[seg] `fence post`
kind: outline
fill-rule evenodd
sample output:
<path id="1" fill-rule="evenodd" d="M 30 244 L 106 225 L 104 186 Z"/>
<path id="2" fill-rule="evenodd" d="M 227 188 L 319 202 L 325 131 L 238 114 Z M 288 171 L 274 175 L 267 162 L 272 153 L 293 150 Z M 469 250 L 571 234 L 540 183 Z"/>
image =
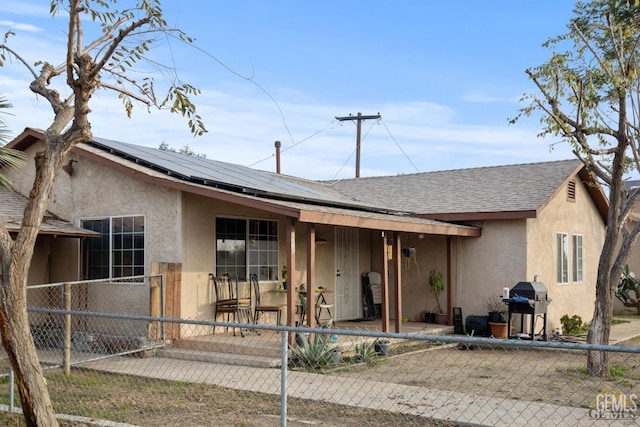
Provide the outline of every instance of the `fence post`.
<path id="1" fill-rule="evenodd" d="M 162 277 L 158 273 L 154 273 L 155 275 L 150 278 L 150 317 L 161 317 L 161 302 L 162 282 L 161 284 Z M 161 338 L 164 338 L 160 330 L 160 322 L 150 322 L 148 327 L 149 331 L 148 336 L 150 340 L 156 341 Z M 158 271 L 157 263 L 152 263 L 152 271 Z"/>
<path id="2" fill-rule="evenodd" d="M 9 400 L 8 404 L 9 408 L 9 412 L 12 413 L 14 408 L 14 403 L 15 395 L 14 397 L 15 392 L 14 391 L 14 372 L 12 367 L 10 367 L 9 370 Z"/>
<path id="3" fill-rule="evenodd" d="M 66 375 L 70 375 L 71 357 L 71 314 L 64 314 L 64 350 L 63 361 L 64 371 Z M 64 309 L 68 311 L 72 310 L 71 309 L 71 283 L 64 283 L 63 291 L 64 299 Z"/>
<path id="4" fill-rule="evenodd" d="M 281 331 L 281 408 L 280 423 L 281 427 L 286 427 L 287 421 L 287 382 L 288 360 L 288 334 L 286 330 Z"/>

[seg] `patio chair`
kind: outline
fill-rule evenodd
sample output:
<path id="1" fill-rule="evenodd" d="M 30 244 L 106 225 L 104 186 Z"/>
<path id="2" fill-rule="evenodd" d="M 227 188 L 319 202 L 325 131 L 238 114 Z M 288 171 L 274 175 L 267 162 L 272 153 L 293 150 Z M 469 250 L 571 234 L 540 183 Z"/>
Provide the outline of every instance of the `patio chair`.
<path id="1" fill-rule="evenodd" d="M 298 301 L 296 304 L 296 313 L 299 314 L 300 318 L 298 322 L 300 326 L 304 325 L 305 317 L 306 319 L 307 307 L 307 303 L 306 294 L 303 292 L 298 292 Z"/>
<path id="2" fill-rule="evenodd" d="M 262 304 L 261 300 L 258 277 L 256 274 L 250 274 L 250 281 L 252 285 L 253 292 L 255 296 L 255 303 L 253 321 L 256 325 L 259 319 L 260 313 L 276 313 L 276 324 L 279 325 L 281 324 L 282 311 L 282 307 L 278 305 L 272 305 Z"/>
<path id="3" fill-rule="evenodd" d="M 319 325 L 321 324 L 321 315 L 323 310 L 327 311 L 329 317 L 327 321 L 332 324 L 333 320 L 333 316 L 330 310 L 335 306 L 332 304 L 327 302 L 323 291 L 317 293 L 315 300 L 315 316 L 316 324 Z M 300 314 L 300 324 L 304 324 L 306 318 L 307 310 L 307 300 L 305 292 L 298 292 L 299 297 L 299 301 L 296 307 L 297 310 Z"/>
<path id="4" fill-rule="evenodd" d="M 329 318 L 327 322 L 332 323 L 333 321 L 333 316 L 331 310 L 334 305 L 327 302 L 325 297 L 324 292 L 320 292 L 316 299 L 316 320 L 317 324 L 321 324 L 321 315 L 323 310 L 327 310 Z"/>
<path id="5" fill-rule="evenodd" d="M 209 279 L 212 283 L 215 291 L 216 300 L 214 304 L 214 310 L 213 319 L 216 320 L 220 314 L 227 315 L 226 321 L 229 322 L 232 315 L 233 317 L 233 322 L 246 323 L 251 323 L 251 293 L 250 286 L 240 287 L 237 280 L 233 281 L 227 273 L 219 277 L 215 277 L 213 274 L 209 274 Z M 245 337 L 242 328 L 240 328 L 241 336 Z M 234 325 L 233 330 L 233 335 L 236 335 Z M 215 325 L 212 332 L 215 333 Z M 248 290 L 242 288 L 248 288 Z"/>

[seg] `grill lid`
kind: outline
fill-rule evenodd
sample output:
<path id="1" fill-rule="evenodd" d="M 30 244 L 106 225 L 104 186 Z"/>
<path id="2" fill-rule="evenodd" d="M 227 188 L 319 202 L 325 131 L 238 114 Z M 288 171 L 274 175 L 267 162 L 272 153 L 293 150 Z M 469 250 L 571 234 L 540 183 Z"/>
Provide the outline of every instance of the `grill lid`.
<path id="1" fill-rule="evenodd" d="M 547 290 L 543 283 L 535 281 L 533 282 L 520 282 L 510 289 L 509 296 L 511 298 L 518 297 L 525 297 L 529 299 L 540 300 L 547 299 Z"/>

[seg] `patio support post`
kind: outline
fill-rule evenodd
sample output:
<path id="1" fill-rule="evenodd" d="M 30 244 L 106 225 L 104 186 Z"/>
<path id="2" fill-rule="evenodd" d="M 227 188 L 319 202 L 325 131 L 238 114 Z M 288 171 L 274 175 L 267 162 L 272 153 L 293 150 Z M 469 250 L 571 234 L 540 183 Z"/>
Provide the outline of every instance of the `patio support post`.
<path id="1" fill-rule="evenodd" d="M 451 326 L 453 324 L 452 319 L 452 312 L 454 289 L 453 289 L 455 281 L 455 271 L 454 267 L 456 258 L 455 253 L 452 236 L 447 236 L 447 282 L 446 286 L 447 292 L 447 325 Z"/>
<path id="2" fill-rule="evenodd" d="M 287 309 L 287 323 L 290 327 L 295 325 L 295 304 L 296 290 L 293 285 L 293 278 L 295 275 L 295 231 L 296 219 L 291 217 L 287 223 L 287 230 L 286 243 L 287 247 L 286 262 L 288 272 L 286 281 L 287 285 L 286 297 Z M 295 335 L 290 332 L 288 341 L 292 345 L 295 341 Z"/>
<path id="3" fill-rule="evenodd" d="M 316 238 L 315 225 L 310 223 L 308 227 L 307 246 L 307 284 L 306 291 L 307 311 L 306 316 L 308 327 L 315 327 L 315 293 L 314 291 L 316 287 L 315 278 L 315 242 Z"/>
<path id="4" fill-rule="evenodd" d="M 398 231 L 394 233 L 393 250 L 394 266 L 395 308 L 395 333 L 401 333 L 402 317 L 402 303 L 401 280 L 401 235 Z"/>
<path id="5" fill-rule="evenodd" d="M 381 297 L 382 301 L 381 308 L 382 332 L 389 332 L 389 285 L 388 246 L 387 239 L 385 232 L 381 232 L 382 260 L 381 267 L 382 265 L 381 278 Z"/>

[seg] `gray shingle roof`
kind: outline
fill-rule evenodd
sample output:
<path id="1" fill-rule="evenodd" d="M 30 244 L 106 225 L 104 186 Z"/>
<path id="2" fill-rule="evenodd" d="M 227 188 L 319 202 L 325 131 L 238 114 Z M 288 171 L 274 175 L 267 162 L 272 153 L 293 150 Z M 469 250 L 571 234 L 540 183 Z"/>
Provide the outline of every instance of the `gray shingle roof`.
<path id="1" fill-rule="evenodd" d="M 546 203 L 562 184 L 566 180 L 580 169 L 581 162 L 576 159 L 560 161 L 463 169 L 390 176 L 350 179 L 327 184 L 345 195 L 361 201 L 396 209 L 423 214 L 529 211 L 538 209 Z"/>
<path id="2" fill-rule="evenodd" d="M 0 218 L 10 232 L 17 232 L 21 226 L 24 210 L 27 204 L 27 198 L 14 191 L 6 190 L 0 190 Z M 44 234 L 75 237 L 99 237 L 101 234 L 74 226 L 68 222 L 47 211 L 42 222 L 40 229 L 40 234 Z"/>

